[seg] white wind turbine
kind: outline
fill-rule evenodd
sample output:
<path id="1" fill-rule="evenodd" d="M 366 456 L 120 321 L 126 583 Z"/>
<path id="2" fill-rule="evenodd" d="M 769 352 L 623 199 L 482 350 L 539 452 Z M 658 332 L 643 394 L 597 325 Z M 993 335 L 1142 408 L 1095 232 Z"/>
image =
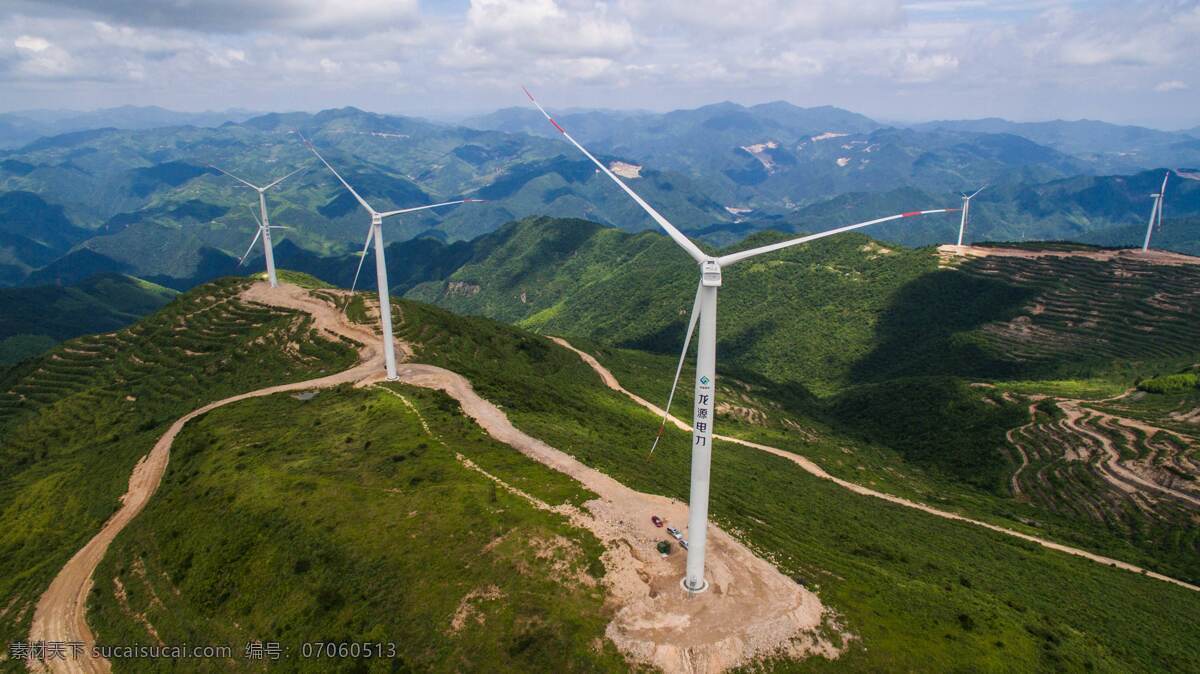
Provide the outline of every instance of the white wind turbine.
<path id="1" fill-rule="evenodd" d="M 243 264 L 250 254 L 255 244 L 263 233 L 271 229 L 292 229 L 289 227 L 275 225 L 265 226 L 258 216 L 254 214 L 252 207 L 247 206 L 258 227 L 258 231 L 243 255 L 239 258 L 238 263 L 239 268 Z M 268 259 L 268 277 L 274 282 L 275 279 L 273 260 L 273 255 L 267 254 L 271 255 Z M 266 247 L 270 248 L 270 243 L 268 240 Z M 277 284 L 273 282 L 272 287 L 277 287 Z"/>
<path id="2" fill-rule="evenodd" d="M 337 178 L 371 216 L 371 223 L 352 287 L 352 293 L 356 283 L 368 250 L 373 242 L 375 249 L 375 260 L 386 369 L 388 381 L 397 379 L 392 322 L 382 231 L 382 220 L 391 216 L 457 204 L 483 201 L 478 199 L 464 199 L 383 212 L 377 211 L 368 204 L 320 154 L 310 142 L 301 136 L 304 143 Z"/>
<path id="3" fill-rule="evenodd" d="M 1156 224 L 1161 228 L 1162 218 L 1162 208 L 1166 185 L 1171 172 L 1169 169 L 1165 175 L 1159 193 L 1149 195 L 1153 198 L 1153 205 L 1143 245 L 1143 252 L 1148 251 L 1153 230 Z"/>
<path id="4" fill-rule="evenodd" d="M 968 197 L 965 193 L 962 197 L 962 202 L 960 228 L 958 235 L 957 246 L 962 247 L 965 230 L 967 224 L 970 205 L 970 200 L 986 188 L 986 184 Z"/>
<path id="5" fill-rule="evenodd" d="M 239 267 L 249 254 L 260 236 L 263 241 L 263 247 L 269 282 L 272 288 L 278 287 L 270 230 L 275 229 L 281 229 L 281 227 L 272 227 L 269 223 L 269 218 L 265 200 L 265 192 L 288 178 L 306 169 L 304 166 L 262 187 L 253 184 L 219 167 L 209 164 L 210 167 L 254 189 L 258 194 L 261 217 L 257 218 L 259 228 L 246 252 L 239 261 Z"/>
<path id="6" fill-rule="evenodd" d="M 558 131 L 612 180 L 660 225 L 673 241 L 686 251 L 700 267 L 700 279 L 676 376 L 677 383 L 692 333 L 698 321 L 700 328 L 698 341 L 693 421 L 688 531 L 689 541 L 686 576 L 681 583 L 688 592 L 701 592 L 707 588 L 704 571 L 715 397 L 716 323 L 717 292 L 722 282 L 722 269 L 739 261 L 836 234 L 884 222 L 919 215 L 957 211 L 959 209 L 938 209 L 908 212 L 837 228 L 819 233 L 718 257 L 707 255 L 565 131 L 525 89 L 526 95 Z M 669 413 L 670 397 L 665 412 Z"/>

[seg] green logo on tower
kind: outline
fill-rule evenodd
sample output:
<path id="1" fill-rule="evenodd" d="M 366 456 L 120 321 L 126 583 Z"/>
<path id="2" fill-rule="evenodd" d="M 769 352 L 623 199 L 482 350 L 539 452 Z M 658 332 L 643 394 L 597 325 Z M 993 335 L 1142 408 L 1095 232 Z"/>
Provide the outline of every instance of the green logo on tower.
<path id="1" fill-rule="evenodd" d="M 707 385 L 710 383 L 710 379 L 706 376 L 702 376 L 699 381 L 703 385 Z"/>

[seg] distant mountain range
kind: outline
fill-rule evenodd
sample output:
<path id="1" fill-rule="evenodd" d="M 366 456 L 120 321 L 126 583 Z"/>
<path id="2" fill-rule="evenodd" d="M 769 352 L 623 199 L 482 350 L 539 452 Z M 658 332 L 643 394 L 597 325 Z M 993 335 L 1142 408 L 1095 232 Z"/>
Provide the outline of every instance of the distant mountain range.
<path id="1" fill-rule="evenodd" d="M 964 131 L 982 133 L 1005 133 L 1019 136 L 1093 163 L 1103 172 L 1126 172 L 1156 166 L 1196 165 L 1197 152 L 1200 148 L 1200 127 L 1181 132 L 1167 132 L 1136 126 L 1118 125 L 1092 120 L 1018 123 L 996 118 L 978 120 L 938 121 L 915 125 L 918 129 Z"/>
<path id="2" fill-rule="evenodd" d="M 278 235 L 306 254 L 330 259 L 359 249 L 367 222 L 354 201 L 301 145 L 295 131 L 313 139 L 363 194 L 380 208 L 403 207 L 468 195 L 489 201 L 389 220 L 385 235 L 391 243 L 423 236 L 449 242 L 472 239 L 529 216 L 580 218 L 637 232 L 656 225 L 554 131 L 535 110 L 506 109 L 456 125 L 345 108 L 314 113 L 175 113 L 158 109 L 132 108 L 96 112 L 93 121 L 110 125 L 43 137 L 0 153 L 0 285 L 64 282 L 102 271 L 129 274 L 179 289 L 210 276 L 243 250 L 254 232 L 250 191 L 207 166 L 214 164 L 261 182 L 299 166 L 312 167 L 270 194 L 273 220 L 294 228 Z M 778 102 L 748 107 L 727 103 L 665 113 L 602 111 L 568 111 L 560 120 L 673 222 L 714 245 L 728 244 L 761 230 L 808 231 L 914 208 L 959 205 L 959 193 L 989 184 L 975 203 L 969 240 L 1065 239 L 1113 245 L 1139 244 L 1161 174 L 1158 164 L 1177 167 L 1200 165 L 1200 141 L 1190 135 L 1083 121 L 1024 124 L 986 120 L 893 127 L 835 107 L 802 108 Z M 1160 245 L 1185 252 L 1200 252 L 1196 181 L 1179 178 L 1169 186 Z M 910 245 L 950 241 L 957 227 L 952 217 L 881 228 L 872 235 Z M 45 114 L 45 124 L 81 124 L 79 116 Z M 1105 167 L 1130 165 L 1125 174 L 1105 173 Z M 112 128 L 118 121 L 152 128 Z"/>
<path id="3" fill-rule="evenodd" d="M 174 126 L 188 126 L 213 127 L 229 122 L 240 122 L 259 114 L 251 111 L 234 109 L 224 111 L 188 112 L 179 112 L 155 106 L 121 106 L 84 112 L 68 110 L 31 110 L 0 113 L 0 149 L 20 147 L 39 138 L 77 131 L 104 128 L 131 129 L 144 129 Z"/>

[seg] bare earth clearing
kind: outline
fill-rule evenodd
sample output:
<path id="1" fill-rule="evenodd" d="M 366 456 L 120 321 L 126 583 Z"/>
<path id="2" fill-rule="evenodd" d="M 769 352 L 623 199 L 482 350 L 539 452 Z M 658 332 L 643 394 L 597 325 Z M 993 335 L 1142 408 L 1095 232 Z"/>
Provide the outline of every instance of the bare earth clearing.
<path id="1" fill-rule="evenodd" d="M 811 460 L 784 450 L 729 436 L 713 435 L 718 439 L 764 451 L 779 456 L 795 463 L 812 475 L 829 480 L 853 492 L 882 499 L 901 506 L 917 509 L 935 516 L 967 523 L 1036 543 L 1048 548 L 1080 557 L 1105 565 L 1124 569 L 1195 591 L 1200 591 L 1200 587 L 1124 562 L 989 523 L 973 519 L 893 495 L 881 492 L 832 476 Z M 659 416 L 663 415 L 663 410 L 652 403 L 623 388 L 613 374 L 591 355 L 577 349 L 561 338 L 551 338 L 561 345 L 574 351 L 594 369 L 608 387 L 622 393 Z M 681 429 L 690 431 L 690 425 L 670 415 L 671 422 Z"/>
<path id="2" fill-rule="evenodd" d="M 687 506 L 671 499 L 637 492 L 515 428 L 500 409 L 476 394 L 465 377 L 438 367 L 403 362 L 398 373 L 404 383 L 445 391 L 494 438 L 549 466 L 575 478 L 600 497 L 585 504 L 586 513 L 573 509 L 563 513 L 605 542 L 605 578 L 615 613 L 606 633 L 629 658 L 669 671 L 716 672 L 771 655 L 801 656 L 814 653 L 836 658 L 838 650 L 816 635 L 825 614 L 819 599 L 715 526 L 710 528 L 709 591 L 691 597 L 680 586 L 685 560 L 678 552 L 663 560 L 653 547 L 664 535 L 648 521 L 651 513 L 681 525 L 686 522 Z M 89 651 L 95 640 L 86 623 L 86 602 L 94 571 L 113 539 L 148 504 L 167 466 L 172 442 L 187 422 L 215 408 L 252 397 L 352 383 L 361 386 L 379 382 L 384 375 L 375 332 L 348 320 L 334 305 L 296 286 L 286 285 L 274 290 L 259 281 L 242 294 L 244 300 L 309 312 L 322 332 L 360 342 L 360 363 L 349 370 L 323 378 L 255 390 L 206 405 L 178 419 L 136 466 L 121 507 L 94 538 L 67 563 L 38 602 L 31 628 L 30 641 L 83 642 Z M 111 670 L 107 660 L 86 658 L 50 662 L 54 672 L 105 672 Z M 398 344 L 402 358 L 412 355 L 407 345 Z"/>
<path id="3" fill-rule="evenodd" d="M 1077 257 L 1106 262 L 1116 260 L 1135 260 L 1161 265 L 1200 265 L 1200 257 L 1153 249 L 1144 252 L 1139 249 L 1077 250 L 1035 250 L 1015 248 L 946 244 L 938 247 L 938 253 L 943 262 L 949 261 L 959 256 L 974 257 L 1006 257 L 1029 258 L 1052 257 Z"/>

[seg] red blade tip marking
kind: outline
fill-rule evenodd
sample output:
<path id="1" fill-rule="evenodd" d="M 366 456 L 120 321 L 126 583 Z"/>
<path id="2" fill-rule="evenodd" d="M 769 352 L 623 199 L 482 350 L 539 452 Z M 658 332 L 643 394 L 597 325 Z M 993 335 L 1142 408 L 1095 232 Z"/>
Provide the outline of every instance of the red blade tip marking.
<path id="1" fill-rule="evenodd" d="M 923 213 L 920 211 L 914 211 L 910 212 L 902 213 L 902 217 L 909 217 L 921 215 Z"/>
<path id="2" fill-rule="evenodd" d="M 565 130 L 552 118 L 549 118 L 549 120 L 556 129 L 560 131 L 560 133 L 566 134 Z"/>

